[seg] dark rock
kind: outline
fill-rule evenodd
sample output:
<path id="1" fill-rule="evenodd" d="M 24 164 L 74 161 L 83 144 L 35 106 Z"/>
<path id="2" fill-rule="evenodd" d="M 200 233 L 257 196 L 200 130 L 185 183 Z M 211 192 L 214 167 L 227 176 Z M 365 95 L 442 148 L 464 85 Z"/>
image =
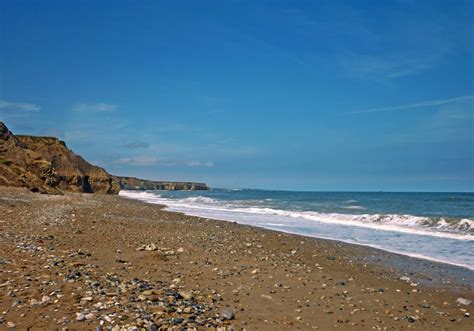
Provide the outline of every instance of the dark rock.
<path id="1" fill-rule="evenodd" d="M 69 280 L 76 280 L 80 278 L 81 276 L 81 272 L 79 271 L 76 271 L 72 272 L 66 276 L 66 279 Z"/>
<path id="2" fill-rule="evenodd" d="M 183 318 L 173 318 L 172 323 L 175 325 L 181 324 L 184 320 Z"/>

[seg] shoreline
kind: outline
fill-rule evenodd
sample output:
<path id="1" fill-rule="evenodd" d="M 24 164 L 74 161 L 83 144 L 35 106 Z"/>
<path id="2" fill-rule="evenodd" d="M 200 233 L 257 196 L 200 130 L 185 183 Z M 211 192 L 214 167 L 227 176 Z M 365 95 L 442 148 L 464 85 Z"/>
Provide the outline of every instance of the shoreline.
<path id="1" fill-rule="evenodd" d="M 119 196 L 124 198 L 142 202 L 159 206 L 161 206 L 164 211 L 180 213 L 190 217 L 196 217 L 212 219 L 219 221 L 235 223 L 241 225 L 248 226 L 252 226 L 257 228 L 306 237 L 310 238 L 328 240 L 346 244 L 356 245 L 384 251 L 388 253 L 400 255 L 406 257 L 414 258 L 428 262 L 442 264 L 451 267 L 461 268 L 474 273 L 474 266 L 470 266 L 465 264 L 451 262 L 436 258 L 420 254 L 413 253 L 409 253 L 393 250 L 372 244 L 347 241 L 342 239 L 338 239 L 308 234 L 299 233 L 294 231 L 287 231 L 283 229 L 279 229 L 274 227 L 267 227 L 256 225 L 251 225 L 232 220 L 221 218 L 216 218 L 204 216 L 200 216 L 196 214 L 174 210 L 171 207 L 159 202 L 156 203 L 142 199 L 119 194 Z M 398 230 L 394 230 L 358 225 L 353 225 L 380 231 L 386 231 L 399 232 Z M 416 232 L 417 235 L 421 235 L 437 237 L 437 234 L 425 234 Z M 405 230 L 400 232 L 411 234 L 410 230 Z M 473 280 L 470 285 L 474 287 L 474 275 Z"/>
<path id="2" fill-rule="evenodd" d="M 0 270 L 0 328 L 14 322 L 16 327 L 90 329 L 100 325 L 105 329 L 135 326 L 139 328 L 194 327 L 198 329 L 230 328 L 254 330 L 297 329 L 304 330 L 321 329 L 364 330 L 374 328 L 471 330 L 473 306 L 456 302 L 460 297 L 473 301 L 474 295 L 472 287 L 449 274 L 452 270 L 459 273 L 459 268 L 408 257 L 365 246 L 284 233 L 230 222 L 189 216 L 180 213 L 163 210 L 163 206 L 121 197 L 66 193 L 62 196 L 39 195 L 16 189 L 0 188 L 0 260 L 2 264 Z M 404 273 L 398 270 L 401 266 L 407 268 Z M 430 272 L 437 273 L 438 278 L 431 277 Z"/>
<path id="3" fill-rule="evenodd" d="M 345 241 L 341 239 L 337 239 L 326 237 L 321 237 L 303 234 L 294 232 L 271 228 L 268 228 L 240 223 L 236 221 L 222 219 L 212 218 L 208 218 L 212 220 L 225 222 L 229 222 L 237 224 L 241 226 L 247 226 L 265 230 L 279 232 L 287 234 L 320 240 L 326 240 L 331 241 L 342 244 L 352 245 L 365 247 L 377 250 L 407 258 L 411 258 L 423 261 L 429 263 L 434 263 L 444 265 L 447 267 L 452 267 L 464 269 L 467 271 L 474 272 L 474 267 L 472 268 L 466 265 L 453 263 L 421 255 L 405 253 L 396 251 L 392 251 L 388 249 L 374 245 Z M 188 214 L 184 212 L 169 210 L 166 205 L 156 204 L 157 206 L 161 206 L 163 210 L 169 212 L 182 214 L 186 216 L 191 217 L 207 218 L 208 217 L 204 217 L 195 215 Z M 380 231 L 384 231 L 382 228 Z M 473 282 L 474 285 L 474 279 Z"/>
<path id="4" fill-rule="evenodd" d="M 447 273 L 451 275 L 451 280 L 455 280 L 456 284 L 474 287 L 474 270 L 467 266 L 450 263 L 444 261 L 431 259 L 427 257 L 422 257 L 414 255 L 410 255 L 388 250 L 383 248 L 372 246 L 368 244 L 355 243 L 331 238 L 319 237 L 286 231 L 250 225 L 228 220 L 210 218 L 187 214 L 183 212 L 167 210 L 167 206 L 159 204 L 153 204 L 160 207 L 164 211 L 183 215 L 187 217 L 205 219 L 210 221 L 223 222 L 229 222 L 239 226 L 253 228 L 266 231 L 278 233 L 282 233 L 293 236 L 305 238 L 311 240 L 319 240 L 331 242 L 340 245 L 356 246 L 362 249 L 373 250 L 377 252 L 379 256 L 384 256 L 384 262 L 379 261 L 377 264 L 381 264 L 382 266 L 395 268 L 401 274 L 411 273 L 409 268 L 413 268 L 413 265 L 408 266 L 410 260 L 414 260 L 414 264 L 419 266 L 424 265 L 427 269 L 423 272 L 428 272 L 431 278 L 430 281 L 435 281 L 438 277 L 443 278 L 439 275 L 442 270 L 444 278 Z M 397 263 L 393 263 L 391 259 L 396 257 Z M 422 278 L 417 278 L 418 282 L 423 281 Z"/>

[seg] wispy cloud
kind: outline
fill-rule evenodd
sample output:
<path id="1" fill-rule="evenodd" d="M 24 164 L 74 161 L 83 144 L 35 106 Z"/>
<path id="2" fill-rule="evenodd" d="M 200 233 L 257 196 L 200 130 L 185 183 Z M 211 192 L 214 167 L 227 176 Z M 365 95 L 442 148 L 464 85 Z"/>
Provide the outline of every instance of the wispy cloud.
<path id="1" fill-rule="evenodd" d="M 40 110 L 40 107 L 34 104 L 28 103 L 15 102 L 11 102 L 4 100 L 0 100 L 0 109 L 9 109 L 16 110 L 29 111 L 36 112 Z"/>
<path id="2" fill-rule="evenodd" d="M 417 56 L 402 54 L 395 55 L 397 56 L 375 55 L 367 56 L 357 55 L 346 57 L 342 59 L 341 63 L 345 70 L 352 76 L 374 78 L 399 78 L 411 75 L 417 74 L 432 67 L 436 64 L 437 59 L 428 57 Z"/>
<path id="3" fill-rule="evenodd" d="M 209 162 L 194 161 L 190 161 L 185 164 L 189 167 L 213 167 L 214 165 L 214 163 L 209 161 Z"/>
<path id="4" fill-rule="evenodd" d="M 453 144 L 457 144 L 456 149 L 451 151 L 445 151 L 445 155 L 453 153 L 455 154 L 462 150 L 466 150 L 462 153 L 466 156 L 471 155 L 472 144 L 474 141 L 474 137 L 472 129 L 474 124 L 474 111 L 471 102 L 461 102 L 457 103 L 447 104 L 440 107 L 436 111 L 431 112 L 413 127 L 405 127 L 393 133 L 392 142 L 399 144 Z"/>
<path id="5" fill-rule="evenodd" d="M 368 109 L 350 112 L 347 114 L 359 114 L 363 113 L 382 112 L 402 110 L 416 108 L 428 107 L 433 106 L 438 106 L 448 104 L 474 99 L 474 95 L 467 95 L 453 98 L 445 99 L 438 99 L 425 101 L 416 103 L 400 105 L 396 106 L 392 106 L 377 108 Z"/>
<path id="6" fill-rule="evenodd" d="M 214 163 L 210 161 L 205 162 L 196 160 L 188 161 L 179 161 L 165 158 L 161 158 L 150 156 L 145 156 L 141 155 L 143 156 L 124 157 L 117 159 L 114 163 L 123 165 L 127 165 L 144 167 L 153 166 L 176 167 L 180 166 L 183 167 L 201 167 L 206 168 L 213 167 Z"/>
<path id="7" fill-rule="evenodd" d="M 101 102 L 97 103 L 82 103 L 77 105 L 73 107 L 73 111 L 76 112 L 113 112 L 117 110 L 118 106 L 113 104 L 103 103 L 105 102 Z"/>
<path id="8" fill-rule="evenodd" d="M 135 157 L 126 157 L 118 159 L 116 163 L 121 164 L 139 166 L 150 166 L 157 165 L 163 162 L 162 161 L 162 160 L 156 157 L 144 156 L 137 156 Z"/>
<path id="9" fill-rule="evenodd" d="M 145 148 L 149 147 L 149 143 L 141 141 L 132 141 L 134 142 L 129 142 L 121 145 L 121 147 L 123 147 L 129 149 L 138 149 Z"/>

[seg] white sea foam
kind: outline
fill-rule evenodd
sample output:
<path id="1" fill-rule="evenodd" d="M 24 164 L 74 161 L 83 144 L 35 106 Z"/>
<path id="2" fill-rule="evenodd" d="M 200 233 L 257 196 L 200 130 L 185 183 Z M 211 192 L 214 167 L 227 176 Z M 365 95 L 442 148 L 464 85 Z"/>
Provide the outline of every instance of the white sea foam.
<path id="1" fill-rule="evenodd" d="M 366 210 L 366 208 L 361 206 L 355 205 L 351 205 L 342 207 L 344 209 L 362 210 Z"/>
<path id="2" fill-rule="evenodd" d="M 208 197 L 196 196 L 198 197 L 190 197 L 178 200 L 181 201 L 179 202 L 184 204 L 189 203 L 197 203 L 212 204 L 216 202 L 216 200 Z"/>
<path id="3" fill-rule="evenodd" d="M 281 223 L 266 223 L 266 225 L 271 226 L 273 226 L 284 227 L 288 225 Z"/>

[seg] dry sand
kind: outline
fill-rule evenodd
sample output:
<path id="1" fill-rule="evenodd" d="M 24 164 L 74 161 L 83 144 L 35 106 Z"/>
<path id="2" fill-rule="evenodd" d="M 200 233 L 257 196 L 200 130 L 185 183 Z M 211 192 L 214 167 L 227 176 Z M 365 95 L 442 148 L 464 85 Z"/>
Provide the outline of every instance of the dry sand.
<path id="1" fill-rule="evenodd" d="M 66 194 L 62 196 L 33 194 L 20 189 L 0 188 L 0 329 L 99 329 L 144 328 L 150 330 L 174 328 L 270 330 L 369 330 L 373 329 L 390 330 L 473 330 L 473 305 L 464 305 L 474 298 L 472 271 L 405 257 L 370 248 L 299 236 L 163 211 L 160 207 L 109 195 Z M 456 302 L 460 297 L 468 301 Z"/>

